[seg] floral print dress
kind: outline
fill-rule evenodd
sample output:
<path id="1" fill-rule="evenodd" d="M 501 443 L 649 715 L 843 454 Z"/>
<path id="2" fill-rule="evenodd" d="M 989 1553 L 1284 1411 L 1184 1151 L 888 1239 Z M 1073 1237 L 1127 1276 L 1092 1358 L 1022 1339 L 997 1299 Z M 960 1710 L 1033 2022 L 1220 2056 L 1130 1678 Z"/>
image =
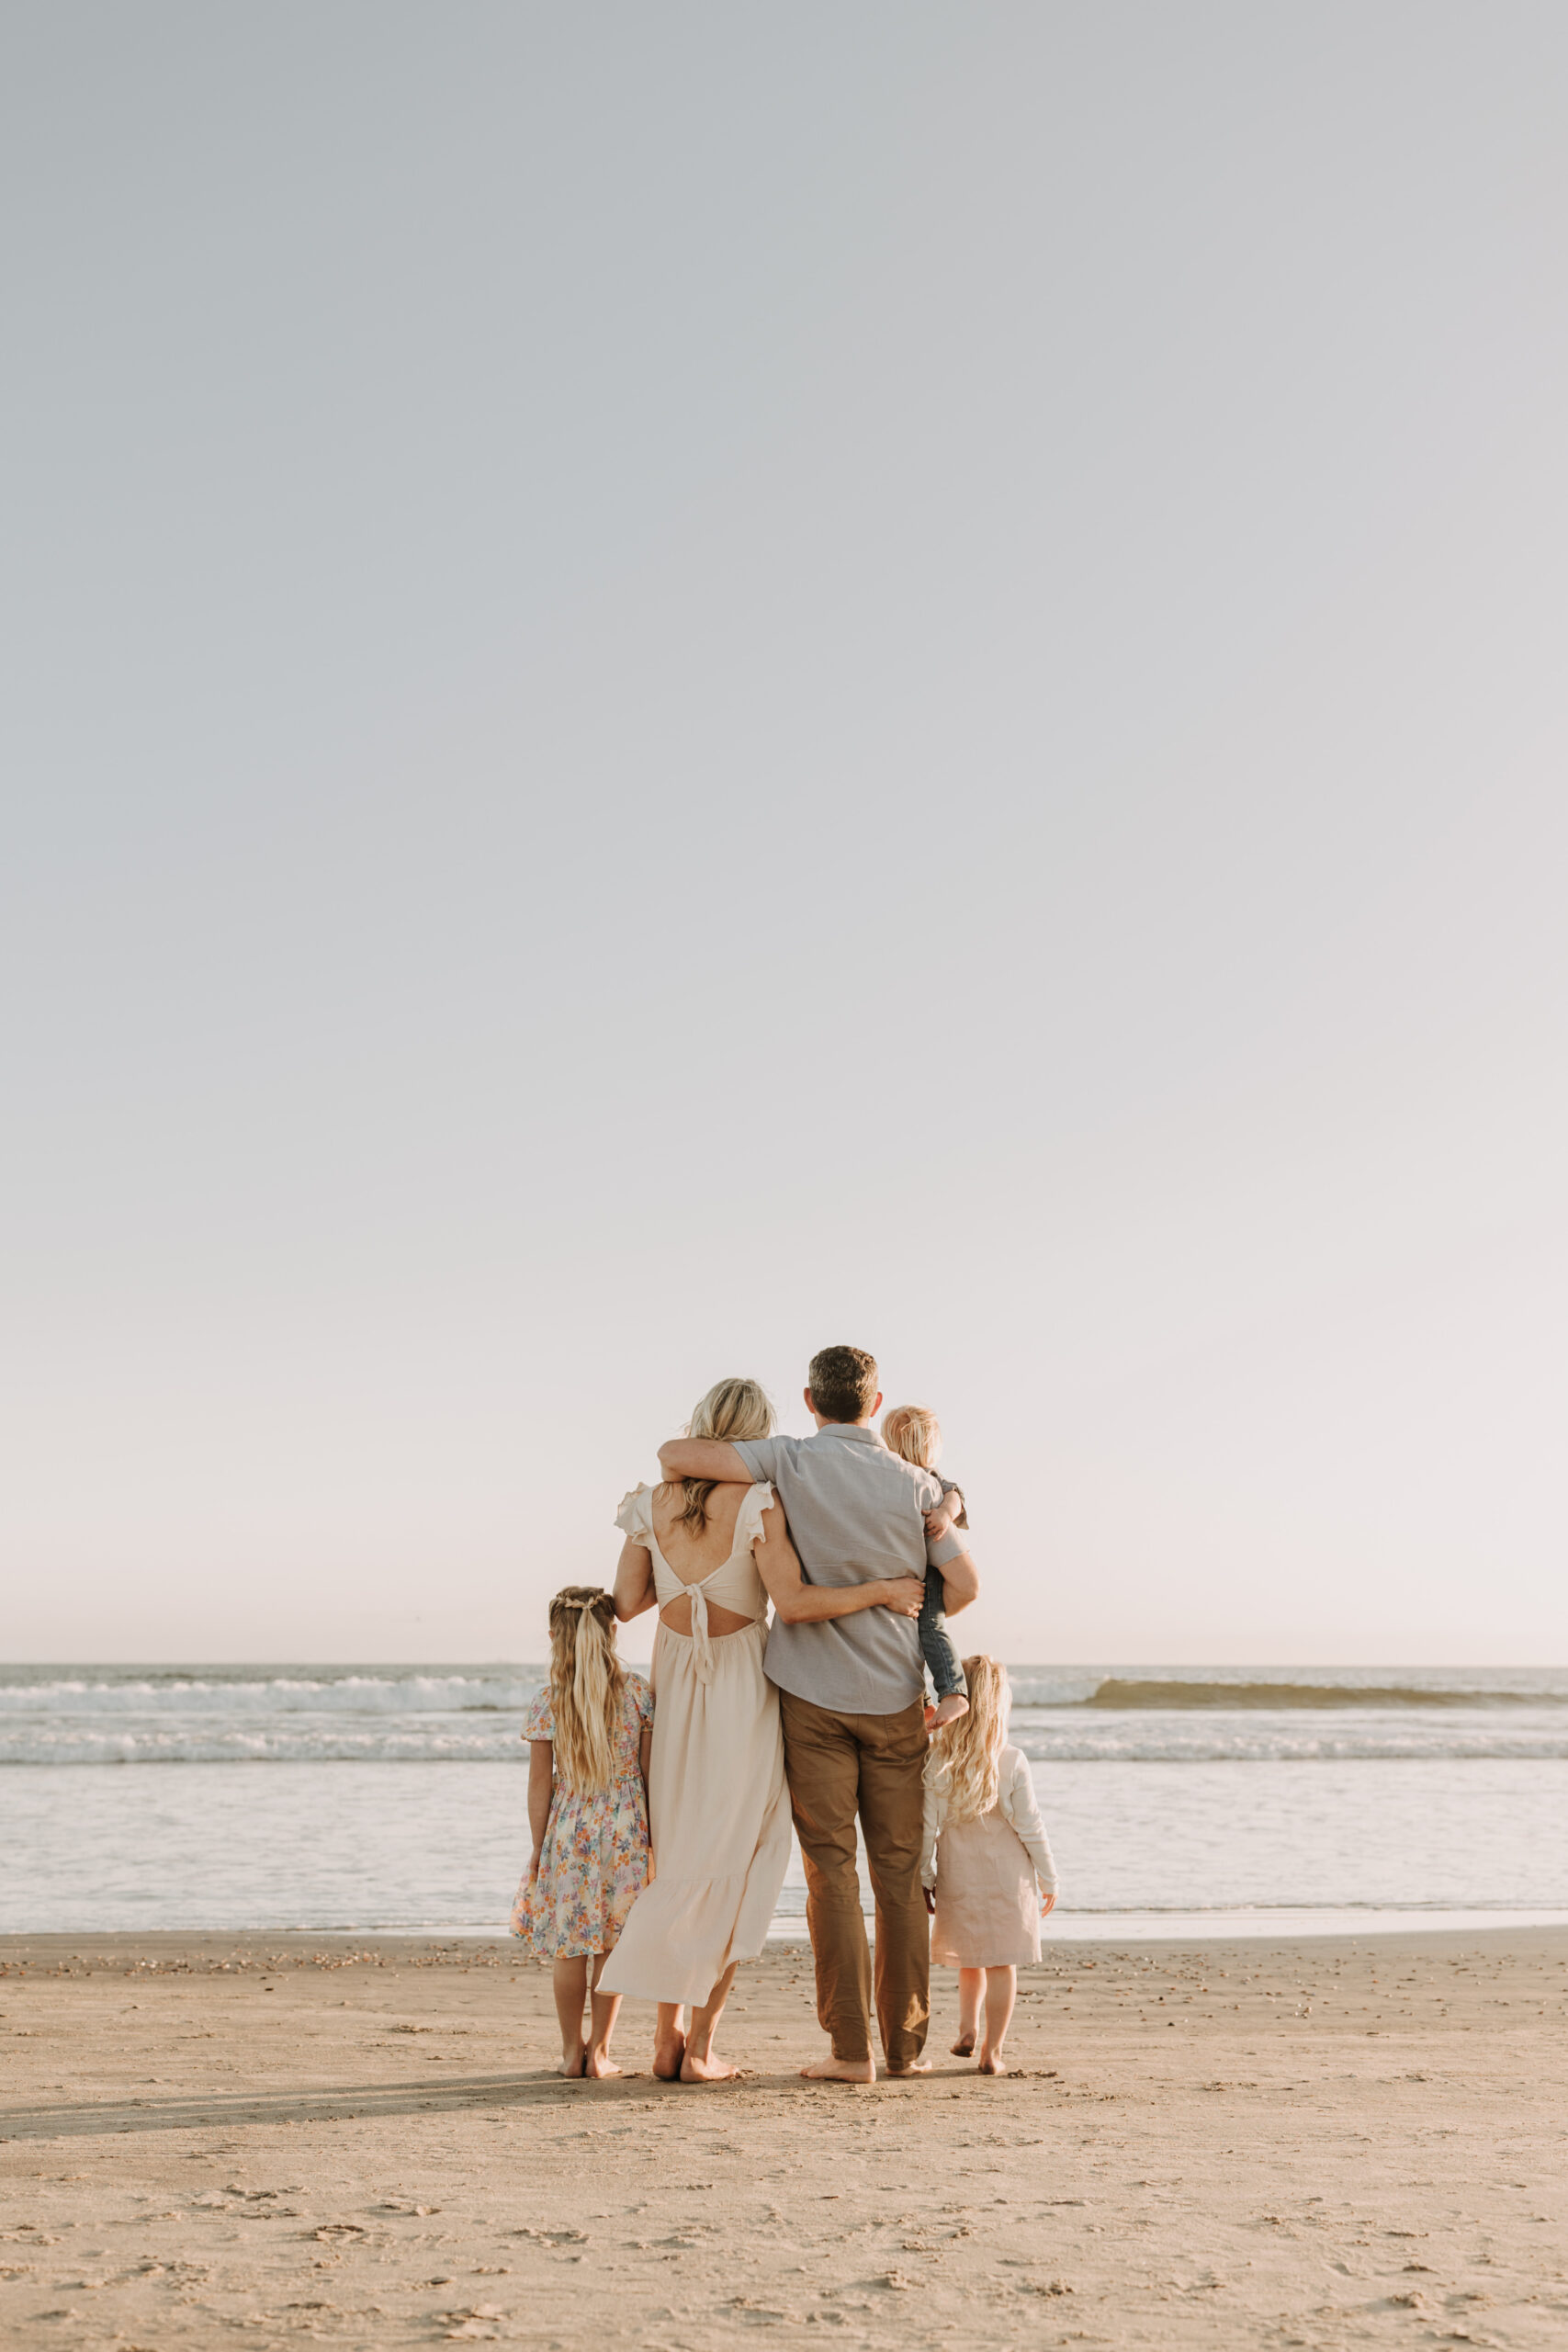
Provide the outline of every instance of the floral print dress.
<path id="1" fill-rule="evenodd" d="M 652 1721 L 655 1695 L 647 1679 L 627 1669 L 624 1674 L 620 1717 L 615 1731 L 615 1779 L 608 1789 L 582 1794 L 556 1777 L 536 1881 L 524 1876 L 513 1907 L 511 1929 L 540 1961 L 593 1955 L 611 1950 L 649 1873 L 649 1841 L 646 1798 L 638 1758 L 642 1729 Z M 525 1742 L 554 1740 L 553 1714 L 547 1684 L 536 1697 L 525 1715 L 521 1736 Z"/>

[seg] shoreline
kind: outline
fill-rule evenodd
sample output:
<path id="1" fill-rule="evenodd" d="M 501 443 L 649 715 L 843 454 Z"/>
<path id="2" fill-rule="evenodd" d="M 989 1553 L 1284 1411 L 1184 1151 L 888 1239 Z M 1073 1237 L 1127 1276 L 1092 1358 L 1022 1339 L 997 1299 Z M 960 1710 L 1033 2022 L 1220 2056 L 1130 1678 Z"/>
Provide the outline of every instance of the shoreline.
<path id="1" fill-rule="evenodd" d="M 1435 1909 L 1325 1907 L 1319 1911 L 1284 1905 L 1276 1910 L 1057 1912 L 1043 1924 L 1043 1963 L 1055 1945 L 1206 1945 L 1217 1942 L 1291 1942 L 1439 1935 L 1498 1935 L 1568 1928 L 1568 1909 L 1555 1907 Z M 490 1942 L 516 1951 L 507 1928 L 500 1923 L 436 1919 L 413 1923 L 215 1924 L 111 1928 L 65 1928 L 0 1929 L 0 1958 L 10 1947 L 73 1941 L 96 1945 L 178 1942 L 209 1939 L 359 1939 L 376 1943 L 450 1939 L 466 1944 Z M 807 1944 L 809 1939 L 805 1917 L 775 1917 L 768 1931 L 767 1950 Z"/>

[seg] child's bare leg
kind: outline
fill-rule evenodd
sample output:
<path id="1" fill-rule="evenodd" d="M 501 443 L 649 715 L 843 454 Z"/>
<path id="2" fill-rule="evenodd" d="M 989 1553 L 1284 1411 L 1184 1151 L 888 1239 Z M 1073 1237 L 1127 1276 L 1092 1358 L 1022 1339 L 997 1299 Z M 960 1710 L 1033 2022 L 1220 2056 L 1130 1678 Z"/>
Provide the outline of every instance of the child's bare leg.
<path id="1" fill-rule="evenodd" d="M 601 1994 L 597 1988 L 609 1951 L 595 1955 L 592 1963 L 592 1990 L 591 2003 L 591 2030 L 582 2070 L 587 2078 L 599 2079 L 620 2073 L 619 2067 L 609 2059 L 608 2047 L 621 2005 L 621 1995 Z"/>
<path id="2" fill-rule="evenodd" d="M 582 2030 L 584 2003 L 588 1988 L 588 1960 L 584 1957 L 558 1958 L 553 1964 L 552 1984 L 562 2041 L 561 2074 L 569 2078 L 581 2077 L 584 2066 L 585 2046 Z"/>
<path id="3" fill-rule="evenodd" d="M 711 2056 L 714 2035 L 734 1980 L 737 1963 L 732 1962 L 716 1983 L 705 2004 L 693 2010 L 691 2029 L 681 2067 L 682 2082 L 705 2082 L 734 2078 L 737 2069 Z"/>
<path id="4" fill-rule="evenodd" d="M 978 2071 L 998 2075 L 1008 2072 L 1000 2052 L 1016 2001 L 1016 1967 L 993 1967 L 986 1973 L 985 2031 L 978 2056 Z"/>
<path id="5" fill-rule="evenodd" d="M 655 2075 L 664 2080 L 674 2080 L 679 2076 L 685 2050 L 684 2006 L 681 2004 L 660 2003 L 657 2009 L 656 2033 L 652 2065 Z"/>
<path id="6" fill-rule="evenodd" d="M 960 2016 L 958 2038 L 952 2046 L 953 2054 L 965 2057 L 973 2054 L 979 2034 L 979 2014 L 987 1985 L 987 1972 L 983 1969 L 961 1968 L 959 1972 L 959 2001 Z"/>

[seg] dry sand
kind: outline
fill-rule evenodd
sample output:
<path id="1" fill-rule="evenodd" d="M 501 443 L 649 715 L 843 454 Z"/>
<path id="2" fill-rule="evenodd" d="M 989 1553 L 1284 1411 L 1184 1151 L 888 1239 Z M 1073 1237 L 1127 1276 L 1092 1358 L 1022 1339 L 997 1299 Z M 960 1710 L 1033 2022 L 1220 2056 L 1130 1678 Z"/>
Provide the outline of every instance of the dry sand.
<path id="1" fill-rule="evenodd" d="M 650 2010 L 628 2004 L 616 2043 L 624 2077 L 570 2086 L 547 2071 L 557 2048 L 547 1979 L 506 1947 L 294 1937 L 1 1939 L 0 2335 L 7 2346 L 284 2346 L 300 2338 L 363 2347 L 490 2340 L 550 2346 L 713 2347 L 757 2332 L 776 2345 L 1324 2346 L 1367 2344 L 1568 2345 L 1564 2230 L 1566 1932 L 1506 1933 L 1145 1947 L 1061 1946 L 1024 1979 L 1010 2078 L 989 2082 L 952 2058 L 953 1978 L 939 1973 L 931 2077 L 861 2089 L 803 2085 L 791 2070 L 818 2051 L 807 1953 L 785 1946 L 742 1973 L 727 2049 L 756 2071 L 722 2088 L 661 2086 L 646 2072 Z"/>

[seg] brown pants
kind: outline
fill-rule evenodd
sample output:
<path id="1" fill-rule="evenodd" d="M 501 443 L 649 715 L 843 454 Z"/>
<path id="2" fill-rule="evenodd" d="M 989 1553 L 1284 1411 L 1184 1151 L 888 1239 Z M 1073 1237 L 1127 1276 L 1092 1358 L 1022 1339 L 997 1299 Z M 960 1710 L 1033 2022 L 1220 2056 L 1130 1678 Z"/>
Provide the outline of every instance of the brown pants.
<path id="1" fill-rule="evenodd" d="M 922 1838 L 922 1770 L 928 1748 L 922 1703 L 884 1715 L 840 1713 L 783 1690 L 780 1697 L 786 1773 L 807 1878 L 808 1927 L 815 1962 L 818 2018 L 838 2058 L 854 2062 L 869 2058 L 873 1982 L 856 1865 L 856 1814 L 863 1828 L 875 1907 L 874 2007 L 887 2064 L 897 2070 L 920 2055 L 929 2022 L 930 1930 L 919 1873 Z"/>

